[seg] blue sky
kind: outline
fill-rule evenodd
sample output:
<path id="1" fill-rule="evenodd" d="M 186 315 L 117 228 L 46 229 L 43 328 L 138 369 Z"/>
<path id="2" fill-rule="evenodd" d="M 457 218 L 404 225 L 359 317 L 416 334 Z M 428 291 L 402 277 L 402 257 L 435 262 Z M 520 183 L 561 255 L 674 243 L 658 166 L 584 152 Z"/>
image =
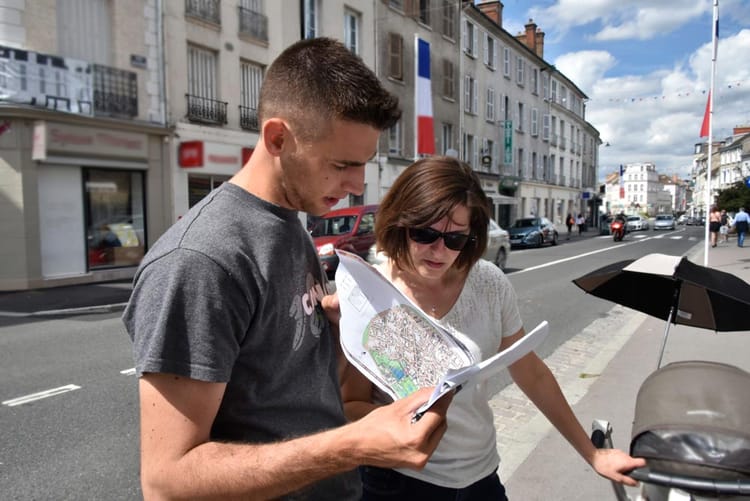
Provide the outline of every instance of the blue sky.
<path id="1" fill-rule="evenodd" d="M 513 35 L 523 30 L 530 17 L 545 34 L 544 58 L 574 82 L 588 97 L 587 120 L 599 130 L 602 140 L 611 146 L 600 148 L 600 179 L 620 164 L 632 162 L 654 162 L 659 173 L 689 177 L 695 144 L 701 141 L 699 134 L 710 86 L 712 17 L 713 0 L 504 0 L 503 27 Z M 719 0 L 719 37 L 714 95 L 713 138 L 717 140 L 731 136 L 733 127 L 750 124 L 750 0 Z"/>

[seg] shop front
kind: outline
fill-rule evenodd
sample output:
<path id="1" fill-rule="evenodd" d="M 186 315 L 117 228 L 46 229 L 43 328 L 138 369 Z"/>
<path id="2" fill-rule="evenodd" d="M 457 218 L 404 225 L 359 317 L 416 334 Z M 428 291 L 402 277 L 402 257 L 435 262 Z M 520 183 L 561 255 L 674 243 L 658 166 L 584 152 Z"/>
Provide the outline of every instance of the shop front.
<path id="1" fill-rule="evenodd" d="M 214 128 L 185 123 L 179 123 L 175 132 L 175 137 L 173 141 L 172 184 L 173 211 L 172 218 L 175 222 L 211 191 L 227 181 L 242 168 L 252 155 L 258 134 Z"/>
<path id="2" fill-rule="evenodd" d="M 90 120 L 80 120 L 78 124 L 41 120 L 19 120 L 11 122 L 12 133 L 0 138 L 0 171 L 10 182 L 2 185 L 3 203 L 9 206 L 1 225 L 10 231 L 3 250 L 4 261 L 0 271 L 0 290 L 17 290 L 131 278 L 149 245 L 164 228 L 162 209 L 155 201 L 163 198 L 161 168 L 166 164 L 164 142 L 166 130 L 159 127 L 130 124 L 126 127 L 108 127 Z M 152 205 L 156 205 L 154 214 L 148 214 Z"/>

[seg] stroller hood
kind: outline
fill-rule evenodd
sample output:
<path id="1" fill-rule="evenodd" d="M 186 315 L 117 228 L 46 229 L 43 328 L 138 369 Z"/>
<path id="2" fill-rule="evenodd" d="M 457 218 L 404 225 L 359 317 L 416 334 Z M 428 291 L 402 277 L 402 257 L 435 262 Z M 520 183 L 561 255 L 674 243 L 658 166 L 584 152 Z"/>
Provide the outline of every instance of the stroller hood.
<path id="1" fill-rule="evenodd" d="M 750 373 L 730 365 L 703 361 L 682 361 L 669 364 L 654 372 L 644 381 L 637 395 L 634 421 L 631 438 L 631 455 L 648 459 L 650 468 L 664 473 L 722 480 L 750 479 Z"/>

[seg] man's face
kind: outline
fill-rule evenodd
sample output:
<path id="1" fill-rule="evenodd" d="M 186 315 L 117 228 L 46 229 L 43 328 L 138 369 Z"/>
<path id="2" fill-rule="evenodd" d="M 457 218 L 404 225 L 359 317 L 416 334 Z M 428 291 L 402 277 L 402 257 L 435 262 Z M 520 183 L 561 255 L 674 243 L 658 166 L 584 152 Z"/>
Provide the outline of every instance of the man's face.
<path id="1" fill-rule="evenodd" d="M 311 142 L 298 142 L 295 149 L 281 156 L 283 194 L 289 207 L 315 215 L 325 214 L 342 199 L 350 194 L 361 195 L 364 191 L 365 164 L 375 155 L 380 131 L 372 126 L 343 120 L 334 120 L 327 134 Z"/>

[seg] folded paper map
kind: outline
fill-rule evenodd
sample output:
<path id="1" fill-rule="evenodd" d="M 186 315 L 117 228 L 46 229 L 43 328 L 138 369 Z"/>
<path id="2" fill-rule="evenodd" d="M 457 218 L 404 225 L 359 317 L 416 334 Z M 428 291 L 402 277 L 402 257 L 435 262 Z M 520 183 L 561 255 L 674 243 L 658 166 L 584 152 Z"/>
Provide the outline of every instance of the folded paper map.
<path id="1" fill-rule="evenodd" d="M 494 375 L 537 347 L 547 335 L 548 329 L 546 320 L 509 348 L 483 361 L 474 360 L 470 352 L 453 333 L 432 319 L 372 266 L 355 254 L 337 250 L 339 261 L 335 279 L 341 311 L 340 338 L 342 349 L 349 362 L 384 392 L 395 400 L 406 396 L 420 388 L 435 387 L 433 395 L 418 412 L 419 415 L 441 397 L 452 390 L 470 382 L 477 383 Z"/>

